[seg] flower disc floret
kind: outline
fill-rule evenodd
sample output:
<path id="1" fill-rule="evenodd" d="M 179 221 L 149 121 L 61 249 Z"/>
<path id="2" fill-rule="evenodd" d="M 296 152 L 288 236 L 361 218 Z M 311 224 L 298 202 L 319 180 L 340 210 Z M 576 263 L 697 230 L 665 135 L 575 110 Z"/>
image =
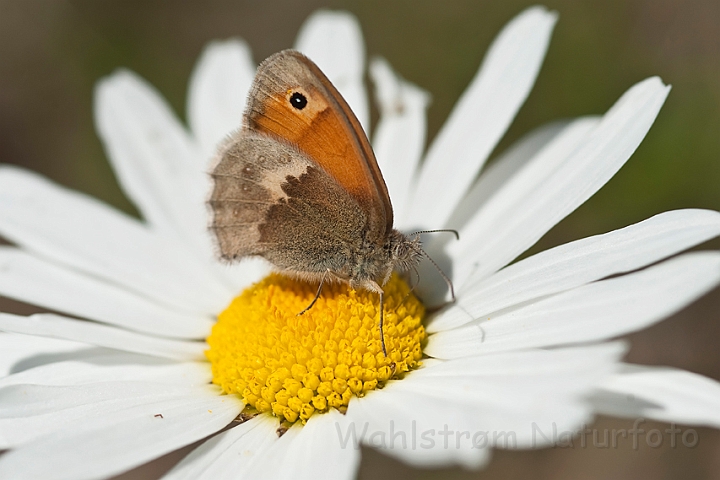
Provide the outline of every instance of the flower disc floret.
<path id="1" fill-rule="evenodd" d="M 306 421 L 316 412 L 326 412 L 332 407 L 344 412 L 353 396 L 361 397 L 368 391 L 380 388 L 390 379 L 399 379 L 407 372 L 419 366 L 427 336 L 422 323 L 425 308 L 410 292 L 406 283 L 395 274 L 385 286 L 384 336 L 387 350 L 387 357 L 382 350 L 379 327 L 379 299 L 377 294 L 362 290 L 352 290 L 343 284 L 324 285 L 322 293 L 313 307 L 302 315 L 298 315 L 315 297 L 317 286 L 276 274 L 272 274 L 235 298 L 227 309 L 221 313 L 207 340 L 210 348 L 205 352 L 212 365 L 213 382 L 221 387 L 224 393 L 240 395 L 249 407 L 259 412 L 270 412 L 286 422 Z"/>

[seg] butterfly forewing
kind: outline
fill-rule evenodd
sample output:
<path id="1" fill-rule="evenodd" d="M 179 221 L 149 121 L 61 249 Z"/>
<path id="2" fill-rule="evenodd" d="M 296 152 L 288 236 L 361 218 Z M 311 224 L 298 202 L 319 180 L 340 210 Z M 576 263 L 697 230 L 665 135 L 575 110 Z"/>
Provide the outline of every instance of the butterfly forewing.
<path id="1" fill-rule="evenodd" d="M 356 199 L 368 218 L 367 237 L 380 244 L 392 227 L 393 219 L 392 209 L 386 187 L 368 140 L 356 118 L 343 98 L 314 63 L 298 52 L 286 50 L 272 56 L 260 65 L 251 91 L 245 116 L 245 129 L 267 134 L 295 146 L 327 173 Z"/>

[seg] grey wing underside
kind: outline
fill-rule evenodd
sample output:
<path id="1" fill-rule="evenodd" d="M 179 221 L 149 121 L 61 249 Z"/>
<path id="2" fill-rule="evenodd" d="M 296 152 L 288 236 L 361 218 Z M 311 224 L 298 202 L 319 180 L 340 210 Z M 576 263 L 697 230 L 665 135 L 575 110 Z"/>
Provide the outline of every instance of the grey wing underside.
<path id="1" fill-rule="evenodd" d="M 243 130 L 220 151 L 220 161 L 212 174 L 215 184 L 210 201 L 213 214 L 212 228 L 216 235 L 222 258 L 231 260 L 255 254 L 264 257 L 281 270 L 322 273 L 328 270 L 341 273 L 356 253 L 366 227 L 367 219 L 355 200 L 328 175 L 297 149 L 265 135 Z"/>

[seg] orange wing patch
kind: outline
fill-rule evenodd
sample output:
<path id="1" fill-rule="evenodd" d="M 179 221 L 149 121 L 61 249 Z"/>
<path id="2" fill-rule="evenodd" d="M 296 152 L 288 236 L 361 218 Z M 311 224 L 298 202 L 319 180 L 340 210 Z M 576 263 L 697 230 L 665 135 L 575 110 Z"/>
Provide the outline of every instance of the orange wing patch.
<path id="1" fill-rule="evenodd" d="M 320 166 L 357 200 L 370 219 L 372 235 L 381 238 L 392 229 L 393 216 L 388 193 L 371 148 L 362 128 L 347 104 L 334 87 L 314 64 L 296 52 L 283 52 L 260 66 L 256 87 L 249 97 L 256 101 L 249 106 L 246 115 L 247 126 L 255 131 L 272 135 L 294 145 Z M 269 64 L 279 61 L 285 62 L 284 75 L 276 75 L 277 68 L 269 69 Z M 301 108 L 293 107 L 293 95 L 302 95 Z"/>
<path id="2" fill-rule="evenodd" d="M 373 184 L 369 181 L 367 169 L 360 153 L 346 133 L 344 124 L 326 103 L 321 100 L 314 100 L 320 96 L 313 92 L 309 99 L 307 108 L 301 111 L 288 112 L 286 97 L 270 98 L 265 110 L 265 115 L 256 118 L 256 128 L 259 132 L 274 134 L 295 145 L 315 161 L 355 197 L 359 197 L 368 202 L 378 195 Z M 290 112 L 292 117 L 288 118 Z"/>

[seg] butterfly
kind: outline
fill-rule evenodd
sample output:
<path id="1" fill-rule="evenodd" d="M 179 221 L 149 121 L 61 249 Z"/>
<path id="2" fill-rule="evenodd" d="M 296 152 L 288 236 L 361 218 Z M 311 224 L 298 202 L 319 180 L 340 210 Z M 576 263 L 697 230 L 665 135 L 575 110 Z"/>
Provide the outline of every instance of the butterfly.
<path id="1" fill-rule="evenodd" d="M 297 51 L 284 50 L 269 57 L 259 66 L 250 91 L 241 128 L 220 148 L 219 160 L 211 174 L 215 184 L 209 201 L 213 215 L 211 229 L 216 237 L 222 259 L 233 261 L 249 256 L 260 256 L 269 261 L 280 273 L 303 280 L 321 283 L 311 304 L 301 314 L 311 308 L 319 296 L 324 281 L 346 282 L 352 289 L 365 289 L 380 294 L 380 336 L 383 352 L 387 355 L 383 333 L 383 287 L 394 270 L 406 271 L 415 268 L 424 253 L 418 234 L 409 236 L 393 228 L 393 211 L 388 191 L 368 139 L 353 112 L 335 87 L 311 60 Z"/>

